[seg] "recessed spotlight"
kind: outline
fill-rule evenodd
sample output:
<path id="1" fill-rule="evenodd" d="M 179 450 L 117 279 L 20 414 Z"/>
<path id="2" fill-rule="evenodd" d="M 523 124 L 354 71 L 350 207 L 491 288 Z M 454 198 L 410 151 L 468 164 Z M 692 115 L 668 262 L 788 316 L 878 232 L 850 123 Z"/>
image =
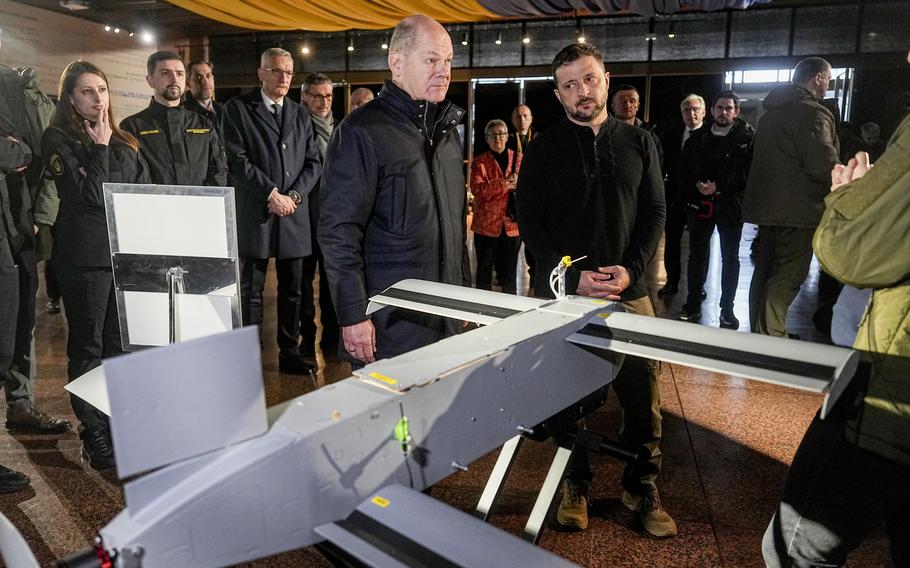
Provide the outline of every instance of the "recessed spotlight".
<path id="1" fill-rule="evenodd" d="M 121 30 L 120 29 L 119 27 L 115 27 L 113 31 L 114 31 L 115 34 L 119 34 Z"/>
<path id="2" fill-rule="evenodd" d="M 524 36 L 526 37 L 523 37 L 522 41 L 524 44 L 528 44 L 531 42 L 531 38 L 528 36 Z"/>
<path id="3" fill-rule="evenodd" d="M 466 46 L 470 45 L 469 44 L 469 36 L 467 32 L 466 31 L 463 35 L 462 42 L 461 40 L 461 45 Z"/>
<path id="4" fill-rule="evenodd" d="M 104 28 L 106 32 L 110 32 L 112 29 L 113 28 L 109 25 L 106 25 Z"/>
<path id="5" fill-rule="evenodd" d="M 501 32 L 497 34 L 497 39 L 493 42 L 497 45 L 501 45 L 502 43 L 502 39 Z"/>
<path id="6" fill-rule="evenodd" d="M 134 37 L 135 33 L 136 32 L 130 31 L 128 35 L 130 37 Z"/>
<path id="7" fill-rule="evenodd" d="M 308 46 L 305 45 L 301 47 L 301 53 L 304 55 L 308 55 L 310 52 L 310 50 Z"/>
<path id="8" fill-rule="evenodd" d="M 145 44 L 149 45 L 154 43 L 156 38 L 151 32 L 147 30 L 143 30 L 140 37 L 141 41 Z"/>

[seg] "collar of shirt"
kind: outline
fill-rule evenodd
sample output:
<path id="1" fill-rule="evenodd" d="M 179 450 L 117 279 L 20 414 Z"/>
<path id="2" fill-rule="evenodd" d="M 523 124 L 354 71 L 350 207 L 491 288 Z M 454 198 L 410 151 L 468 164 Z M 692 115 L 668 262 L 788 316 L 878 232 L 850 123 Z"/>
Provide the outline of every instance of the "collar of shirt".
<path id="1" fill-rule="evenodd" d="M 260 91 L 262 99 L 265 104 L 267 109 L 271 112 L 273 104 L 277 104 L 283 108 L 283 97 L 278 100 L 274 100 L 267 96 L 264 91 Z"/>

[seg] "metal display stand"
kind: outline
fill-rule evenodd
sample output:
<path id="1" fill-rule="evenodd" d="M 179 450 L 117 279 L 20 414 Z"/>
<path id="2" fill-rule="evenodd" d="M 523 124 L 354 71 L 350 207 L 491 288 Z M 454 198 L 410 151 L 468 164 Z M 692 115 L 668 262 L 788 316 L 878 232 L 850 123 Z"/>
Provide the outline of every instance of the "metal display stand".
<path id="1" fill-rule="evenodd" d="M 224 187 L 176 186 L 105 183 L 104 192 L 118 310 L 123 348 L 128 351 L 154 346 L 159 346 L 231 330 L 241 326 L 239 286 L 239 268 L 233 188 Z"/>
<path id="2" fill-rule="evenodd" d="M 577 421 L 603 404 L 606 400 L 607 388 L 596 391 L 578 403 L 531 429 L 523 428 L 521 434 L 508 440 L 503 446 L 473 514 L 484 521 L 488 521 L 495 503 L 498 499 L 525 438 L 541 442 L 552 439 L 556 442 L 557 450 L 522 533 L 524 539 L 535 544 L 539 541 L 547 515 L 552 506 L 574 452 L 581 449 L 610 456 L 629 463 L 650 458 L 644 451 L 637 453 L 594 432 L 578 429 L 575 425 Z"/>

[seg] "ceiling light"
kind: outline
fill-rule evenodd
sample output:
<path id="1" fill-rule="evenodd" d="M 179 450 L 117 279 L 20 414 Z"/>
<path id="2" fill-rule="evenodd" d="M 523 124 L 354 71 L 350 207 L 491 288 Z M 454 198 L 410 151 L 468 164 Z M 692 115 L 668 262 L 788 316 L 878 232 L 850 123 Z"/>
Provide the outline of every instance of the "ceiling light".
<path id="1" fill-rule="evenodd" d="M 673 22 L 670 22 L 668 32 L 668 38 L 676 38 L 675 25 Z"/>
<path id="2" fill-rule="evenodd" d="M 528 44 L 531 42 L 531 38 L 527 35 L 523 37 L 522 41 L 524 44 Z"/>
<path id="3" fill-rule="evenodd" d="M 135 33 L 136 32 L 130 31 L 128 35 L 130 37 L 134 37 Z"/>
<path id="4" fill-rule="evenodd" d="M 59 4 L 62 7 L 72 11 L 76 11 L 89 9 L 91 7 L 88 0 L 60 0 Z"/>
<path id="5" fill-rule="evenodd" d="M 383 50 L 387 50 L 389 48 L 388 41 L 386 38 L 381 45 L 381 47 Z"/>
<path id="6" fill-rule="evenodd" d="M 106 25 L 104 28 L 106 32 L 110 32 L 112 29 L 110 25 Z"/>
<path id="7" fill-rule="evenodd" d="M 577 42 L 580 43 L 584 43 L 586 42 L 586 38 L 582 30 L 579 29 L 578 32 Z"/>
<path id="8" fill-rule="evenodd" d="M 119 34 L 120 32 L 121 31 L 119 27 L 115 27 L 113 31 L 115 34 Z"/>
<path id="9" fill-rule="evenodd" d="M 301 47 L 301 53 L 304 55 L 308 55 L 310 52 L 310 50 L 308 46 L 305 45 Z"/>
<path id="10" fill-rule="evenodd" d="M 467 32 L 466 31 L 463 35 L 463 37 L 461 43 L 464 46 L 468 46 L 469 44 L 469 37 Z"/>
<path id="11" fill-rule="evenodd" d="M 149 45 L 154 44 L 156 40 L 155 36 L 151 32 L 147 30 L 143 30 L 140 37 L 141 41 L 145 44 Z"/>
<path id="12" fill-rule="evenodd" d="M 650 32 L 646 34 L 644 39 L 647 41 L 656 41 L 657 39 L 657 34 L 653 32 Z"/>
<path id="13" fill-rule="evenodd" d="M 349 44 L 347 48 L 347 51 L 352 52 L 355 50 L 353 39 L 352 39 Z"/>
<path id="14" fill-rule="evenodd" d="M 499 32 L 495 41 L 493 42 L 497 45 L 501 45 L 502 43 L 502 37 L 501 32 Z"/>

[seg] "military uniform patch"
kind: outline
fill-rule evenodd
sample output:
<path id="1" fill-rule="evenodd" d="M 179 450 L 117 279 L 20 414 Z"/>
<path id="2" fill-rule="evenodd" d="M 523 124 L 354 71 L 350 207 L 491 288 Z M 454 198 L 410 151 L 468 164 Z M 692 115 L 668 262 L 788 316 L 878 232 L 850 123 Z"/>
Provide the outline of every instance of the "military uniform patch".
<path id="1" fill-rule="evenodd" d="M 51 156 L 50 163 L 50 168 L 52 172 L 55 176 L 59 176 L 63 174 L 64 170 L 63 162 L 59 154 L 55 153 Z"/>

